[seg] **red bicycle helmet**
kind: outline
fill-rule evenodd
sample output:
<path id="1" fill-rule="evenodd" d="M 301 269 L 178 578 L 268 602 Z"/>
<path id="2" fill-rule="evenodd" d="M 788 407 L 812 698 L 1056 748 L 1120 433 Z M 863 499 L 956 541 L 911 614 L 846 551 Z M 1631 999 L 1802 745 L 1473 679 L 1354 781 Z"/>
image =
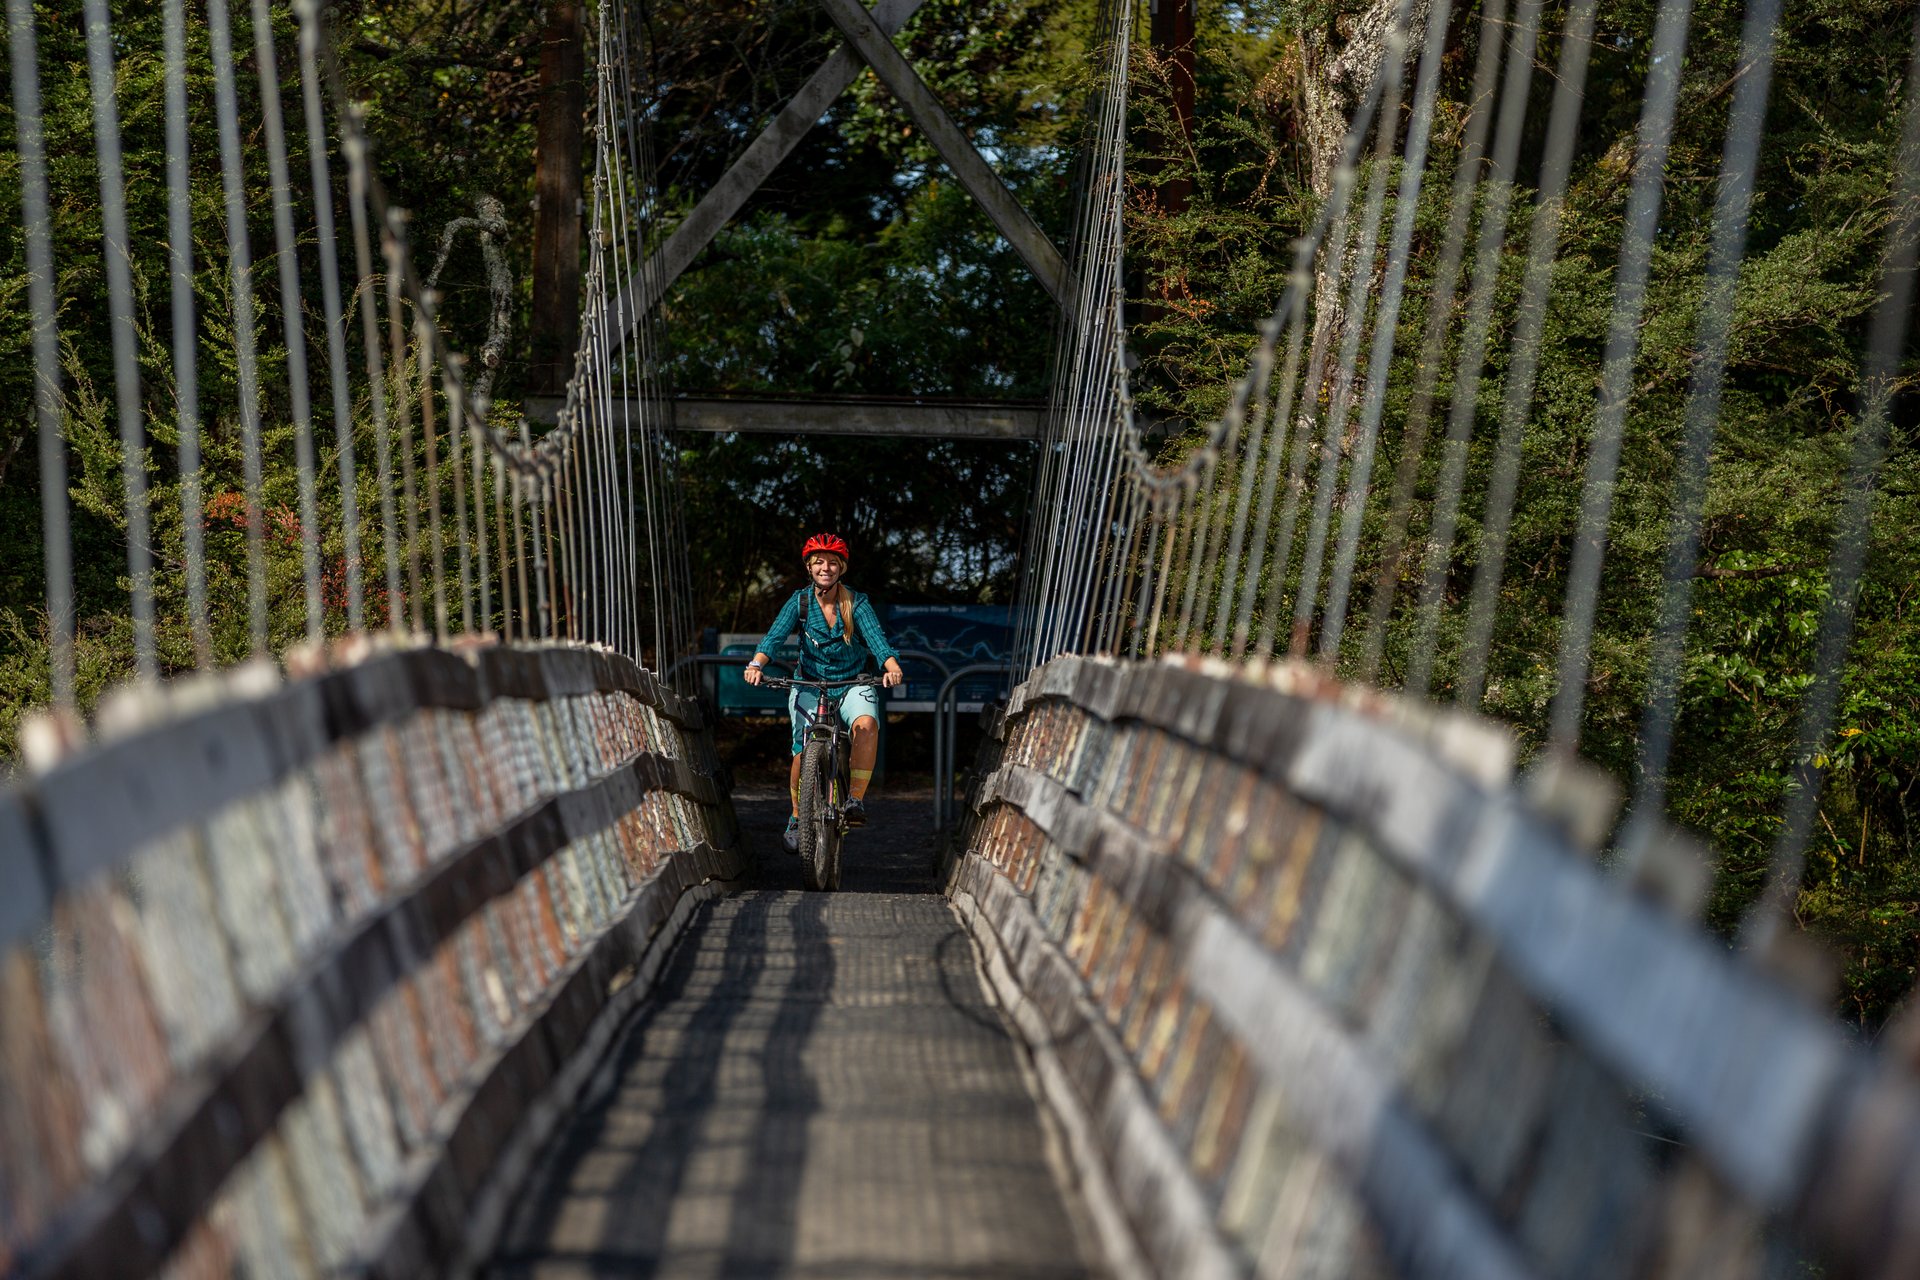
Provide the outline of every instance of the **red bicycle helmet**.
<path id="1" fill-rule="evenodd" d="M 803 564 L 818 552 L 836 555 L 845 563 L 850 562 L 849 547 L 845 540 L 833 533 L 819 533 L 809 538 L 803 548 L 802 556 Z"/>

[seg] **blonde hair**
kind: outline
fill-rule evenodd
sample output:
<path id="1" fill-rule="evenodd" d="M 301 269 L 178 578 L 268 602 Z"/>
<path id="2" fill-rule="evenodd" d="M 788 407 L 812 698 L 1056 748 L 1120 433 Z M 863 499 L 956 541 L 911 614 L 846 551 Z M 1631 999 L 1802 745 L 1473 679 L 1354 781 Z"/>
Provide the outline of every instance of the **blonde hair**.
<path id="1" fill-rule="evenodd" d="M 852 596 L 844 582 L 836 583 L 836 595 L 835 600 L 845 640 L 849 644 L 854 643 L 854 623 L 852 615 Z"/>

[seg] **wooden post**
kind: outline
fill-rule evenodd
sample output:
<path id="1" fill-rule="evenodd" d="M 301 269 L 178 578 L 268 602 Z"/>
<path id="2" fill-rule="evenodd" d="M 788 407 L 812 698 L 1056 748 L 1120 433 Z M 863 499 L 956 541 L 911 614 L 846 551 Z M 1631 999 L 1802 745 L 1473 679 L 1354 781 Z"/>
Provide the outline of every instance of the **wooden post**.
<path id="1" fill-rule="evenodd" d="M 581 202 L 584 119 L 586 106 L 584 5 L 582 0 L 546 0 L 546 22 L 541 39 L 539 115 L 537 123 L 533 287 L 530 334 L 531 346 L 530 390 L 552 394 L 562 391 L 571 371 L 579 323 L 581 284 Z"/>

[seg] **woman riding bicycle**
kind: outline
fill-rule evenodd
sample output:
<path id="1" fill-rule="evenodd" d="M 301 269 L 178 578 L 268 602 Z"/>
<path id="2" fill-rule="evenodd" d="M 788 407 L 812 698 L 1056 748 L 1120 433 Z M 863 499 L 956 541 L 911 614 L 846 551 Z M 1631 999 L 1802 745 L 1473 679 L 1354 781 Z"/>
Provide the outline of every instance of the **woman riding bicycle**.
<path id="1" fill-rule="evenodd" d="M 771 654 L 785 637 L 798 629 L 802 649 L 795 674 L 799 679 L 837 681 L 861 676 L 870 655 L 884 664 L 882 684 L 890 688 L 901 683 L 905 675 L 867 597 L 842 583 L 849 556 L 848 544 L 835 534 L 822 533 L 809 538 L 803 548 L 803 562 L 811 581 L 787 600 L 743 674 L 747 684 L 758 685 Z M 871 780 L 877 749 L 879 701 L 871 686 L 850 686 L 839 695 L 839 715 L 852 729 L 850 798 L 844 809 L 847 826 L 865 825 L 864 795 Z M 800 689 L 789 693 L 789 710 L 792 726 L 790 782 L 791 815 L 783 838 L 789 854 L 799 850 L 799 790 L 806 721 L 799 705 Z"/>

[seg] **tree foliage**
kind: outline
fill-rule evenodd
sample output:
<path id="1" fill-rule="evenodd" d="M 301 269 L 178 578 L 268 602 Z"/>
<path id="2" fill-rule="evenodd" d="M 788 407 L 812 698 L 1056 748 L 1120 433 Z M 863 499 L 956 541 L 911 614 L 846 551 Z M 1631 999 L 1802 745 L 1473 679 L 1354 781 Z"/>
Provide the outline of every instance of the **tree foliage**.
<path id="1" fill-rule="evenodd" d="M 1708 840 L 1720 860 L 1708 918 L 1729 929 L 1759 892 L 1797 755 L 1797 716 L 1808 685 L 1854 421 L 1867 318 L 1878 298 L 1912 20 L 1910 5 L 1824 2 L 1789 6 L 1784 19 L 1708 499 L 1669 796 L 1673 817 Z M 1144 395 L 1192 424 L 1215 415 L 1255 336 L 1249 319 L 1278 299 L 1288 246 L 1314 204 L 1302 153 L 1305 47 L 1344 39 L 1368 4 L 1276 1 L 1230 9 L 1199 40 L 1201 108 L 1190 148 L 1173 148 L 1149 70 L 1128 230 L 1139 276 Z M 1845 954 L 1844 1009 L 1876 1026 L 1914 984 L 1920 936 L 1920 627 L 1913 596 L 1920 578 L 1920 472 L 1911 395 L 1902 395 L 1874 499 L 1869 560 L 1798 918 Z M 1639 0 L 1602 6 L 1498 616 L 1485 709 L 1517 726 L 1529 751 L 1543 741 L 1572 535 L 1578 510 L 1655 5 Z M 1668 516 L 1742 11 L 1728 0 L 1703 0 L 1695 10 L 1609 541 L 1582 749 L 1624 779 L 1633 780 Z M 1478 27 L 1456 15 L 1415 244 L 1414 284 L 1402 314 L 1376 478 L 1393 474 L 1448 191 Z M 1437 694 L 1451 697 L 1466 592 L 1481 554 L 1480 520 L 1530 219 L 1531 158 L 1511 214 L 1461 528 L 1449 574 Z M 1548 6 L 1536 63 L 1526 156 L 1539 155 L 1561 8 Z M 1184 213 L 1165 212 L 1154 188 L 1172 170 L 1190 173 L 1196 198 Z M 1388 674 L 1403 670 L 1414 631 L 1404 603 L 1389 641 Z M 1429 446 L 1414 520 L 1417 546 L 1439 459 Z M 1384 501 L 1369 507 L 1361 563 L 1381 549 Z M 1412 561 L 1403 566 L 1399 599 L 1418 592 Z M 1452 394 L 1450 350 L 1440 404 Z"/>

